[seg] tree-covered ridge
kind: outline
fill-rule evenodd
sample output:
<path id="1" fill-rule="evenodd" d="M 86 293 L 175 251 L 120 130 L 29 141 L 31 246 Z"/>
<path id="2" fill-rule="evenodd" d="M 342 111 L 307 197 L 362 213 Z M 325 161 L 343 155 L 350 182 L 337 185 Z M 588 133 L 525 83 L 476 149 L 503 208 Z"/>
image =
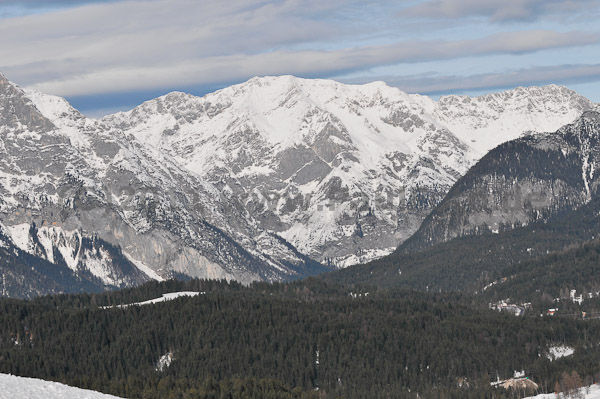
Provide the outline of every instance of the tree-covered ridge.
<path id="1" fill-rule="evenodd" d="M 517 301 L 539 302 L 539 308 L 550 307 L 558 302 L 562 308 L 565 303 L 572 302 L 569 291 L 573 290 L 582 295 L 584 305 L 583 309 L 590 311 L 600 309 L 600 276 L 598 272 L 600 267 L 600 240 L 594 240 L 586 243 L 574 244 L 566 248 L 539 259 L 527 261 L 504 270 L 505 280 L 501 283 L 489 287 L 486 291 L 486 296 L 492 298 L 511 298 Z"/>
<path id="2" fill-rule="evenodd" d="M 546 318 L 521 318 L 472 307 L 472 298 L 456 294 L 435 295 L 408 291 L 386 291 L 355 287 L 351 289 L 313 280 L 282 285 L 257 284 L 249 288 L 233 283 L 193 280 L 186 282 L 149 283 L 139 288 L 110 293 L 52 296 L 31 301 L 1 300 L 0 306 L 3 322 L 0 328 L 0 372 L 56 380 L 131 398 L 183 397 L 305 397 L 346 398 L 429 397 L 502 397 L 502 391 L 490 386 L 489 380 L 511 377 L 514 371 L 523 369 L 544 389 L 551 390 L 562 372 L 575 370 L 582 376 L 592 376 L 600 371 L 599 353 L 600 323 Z M 104 309 L 99 307 L 155 298 L 173 291 L 197 291 L 205 294 L 154 305 Z M 551 363 L 545 356 L 549 347 L 561 342 L 577 348 L 574 357 Z M 172 353 L 173 363 L 161 372 L 156 370 L 159 357 Z M 235 385 L 245 393 L 228 396 Z"/>
<path id="3" fill-rule="evenodd" d="M 459 237 L 511 230 L 535 222 L 546 222 L 556 215 L 575 210 L 597 197 L 598 177 L 598 161 L 600 157 L 600 112 L 589 111 L 584 113 L 575 123 L 565 126 L 554 133 L 526 136 L 500 145 L 486 154 L 483 158 L 455 183 L 441 203 L 430 213 L 420 226 L 418 231 L 402 244 L 401 251 L 416 251 Z"/>
<path id="4" fill-rule="evenodd" d="M 391 255 L 364 265 L 358 265 L 321 276 L 326 280 L 349 284 L 361 283 L 390 288 L 402 287 L 427 291 L 464 291 L 473 293 L 481 290 L 490 283 L 515 273 L 515 270 L 524 270 L 530 262 L 544 263 L 549 255 L 560 252 L 574 245 L 578 245 L 600 237 L 600 199 L 596 198 L 576 210 L 558 214 L 545 222 L 534 223 L 528 226 L 494 234 L 488 232 L 482 235 L 462 237 L 416 252 L 406 251 L 401 247 Z M 567 261 L 564 265 L 565 270 L 569 270 L 570 265 Z M 534 290 L 538 287 L 528 286 Z"/>

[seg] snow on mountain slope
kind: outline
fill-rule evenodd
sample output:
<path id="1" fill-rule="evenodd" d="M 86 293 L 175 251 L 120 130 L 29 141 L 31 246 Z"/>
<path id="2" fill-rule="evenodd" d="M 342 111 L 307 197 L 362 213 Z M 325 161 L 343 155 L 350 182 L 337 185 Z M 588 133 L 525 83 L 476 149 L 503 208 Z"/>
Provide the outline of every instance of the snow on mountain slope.
<path id="1" fill-rule="evenodd" d="M 7 248 L 11 243 L 12 245 L 12 241 L 10 237 L 10 233 L 9 233 L 7 228 L 3 225 L 1 221 L 0 222 L 0 247 L 5 248 Z"/>
<path id="2" fill-rule="evenodd" d="M 0 76 L 0 214 L 18 248 L 53 262 L 58 259 L 72 270 L 84 271 L 109 285 L 122 283 L 119 263 L 135 269 L 139 278 L 167 278 L 177 272 L 196 277 L 236 279 L 245 282 L 261 279 L 278 280 L 327 270 L 303 255 L 341 267 L 384 256 L 416 231 L 426 217 L 460 176 L 492 146 L 534 130 L 555 130 L 594 104 L 563 87 L 524 88 L 475 98 L 448 96 L 436 101 L 423 96 L 407 94 L 378 82 L 356 87 L 326 80 L 306 80 L 288 76 L 259 78 L 199 98 L 175 92 L 143 104 L 133 110 L 97 120 L 86 118 L 61 98 L 19 88 Z M 117 261 L 98 248 L 82 253 L 77 241 L 96 238 L 117 248 Z M 34 236 L 27 226 L 39 226 Z"/>
<path id="3" fill-rule="evenodd" d="M 80 399 L 119 399 L 118 397 L 94 391 L 77 388 L 65 385 L 60 383 L 31 378 L 21 377 L 4 374 L 0 374 L 0 399 L 71 399 L 75 398 Z"/>
<path id="4" fill-rule="evenodd" d="M 174 159 L 190 171 L 207 177 L 227 199 L 239 198 L 246 211 L 255 217 L 261 227 L 284 238 L 303 252 L 321 261 L 345 266 L 385 255 L 416 231 L 422 221 L 455 182 L 484 154 L 498 144 L 532 131 L 552 131 L 573 120 L 594 104 L 564 87 L 519 88 L 508 92 L 474 98 L 454 96 L 443 97 L 437 102 L 427 97 L 408 94 L 379 82 L 362 85 L 347 85 L 327 80 L 310 80 L 283 76 L 259 78 L 212 93 L 200 98 L 177 92 L 149 101 L 130 111 L 106 117 L 103 122 L 135 137 Z"/>
<path id="5" fill-rule="evenodd" d="M 92 269 L 87 269 L 85 265 L 89 260 L 96 261 L 97 255 L 86 253 L 86 257 L 79 263 L 76 270 L 69 268 L 58 249 L 53 246 L 52 261 L 43 256 L 31 254 L 44 249 L 39 241 L 28 248 L 31 252 L 21 249 L 11 236 L 11 230 L 14 226 L 7 227 L 0 223 L 0 297 L 29 298 L 40 295 L 70 292 L 97 292 L 112 284 L 99 276 L 92 274 Z M 124 286 L 134 284 L 148 280 L 130 265 L 122 264 L 115 267 L 116 259 L 105 259 L 102 271 L 114 282 L 114 286 Z M 79 248 L 96 248 L 110 255 L 118 255 L 118 251 L 113 247 L 98 240 L 91 243 L 86 238 Z M 16 237 L 20 239 L 26 236 L 25 244 L 29 244 L 26 233 Z M 36 229 L 29 229 L 34 235 L 38 237 Z"/>
<path id="6" fill-rule="evenodd" d="M 554 85 L 540 87 L 521 87 L 505 92 L 489 94 L 473 98 L 465 96 L 443 96 L 437 103 L 433 114 L 438 119 L 474 150 L 478 159 L 495 147 L 507 141 L 513 140 L 521 135 L 538 132 L 553 132 L 566 124 L 574 121 L 581 115 L 583 111 L 592 109 L 594 104 L 575 92 L 565 87 Z"/>
<path id="7" fill-rule="evenodd" d="M 24 91 L 0 75 L 0 217 L 18 247 L 53 263 L 62 262 L 73 270 L 91 274 L 108 285 L 128 286 L 145 281 L 149 278 L 167 278 L 176 273 L 203 278 L 234 279 L 244 282 L 259 280 L 275 280 L 304 275 L 307 263 L 314 273 L 319 267 L 276 237 L 264 231 L 237 199 L 226 197 L 210 182 L 178 165 L 157 149 L 142 145 L 139 141 L 100 121 L 86 118 L 73 108 L 63 99 L 32 91 Z"/>

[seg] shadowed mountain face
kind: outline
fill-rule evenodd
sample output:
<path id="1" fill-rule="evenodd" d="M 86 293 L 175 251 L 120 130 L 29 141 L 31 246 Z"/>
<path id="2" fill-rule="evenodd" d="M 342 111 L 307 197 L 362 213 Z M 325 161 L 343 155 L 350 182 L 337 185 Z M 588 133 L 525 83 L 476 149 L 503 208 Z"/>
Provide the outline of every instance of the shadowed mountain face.
<path id="1" fill-rule="evenodd" d="M 533 222 L 544 222 L 561 213 L 570 212 L 598 197 L 600 154 L 600 114 L 596 111 L 588 111 L 574 123 L 563 127 L 555 133 L 540 134 L 529 136 L 503 144 L 491 151 L 457 182 L 437 208 L 428 216 L 416 234 L 402 246 L 401 250 L 415 250 L 461 236 L 501 232 L 528 225 Z"/>
<path id="2" fill-rule="evenodd" d="M 42 243 L 48 231 L 42 232 L 32 225 L 28 233 L 30 237 L 35 237 L 25 251 L 12 242 L 9 231 L 0 224 L 0 252 L 2 283 L 0 296 L 18 298 L 30 298 L 35 296 L 68 292 L 99 292 L 107 288 L 122 288 L 142 284 L 150 279 L 132 263 L 124 257 L 120 249 L 98 238 L 71 237 L 77 240 L 72 246 L 80 255 L 76 265 L 71 264 L 62 256 L 66 247 L 64 242 L 51 247 L 49 253 Z M 64 235 L 56 241 L 65 239 Z"/>
<path id="3" fill-rule="evenodd" d="M 482 156 L 497 145 L 530 132 L 553 131 L 574 120 L 594 104 L 564 87 L 553 86 L 525 88 L 480 97 L 448 96 L 436 101 L 423 96 L 408 94 L 379 82 L 358 86 L 347 85 L 325 80 L 308 80 L 284 76 L 254 79 L 200 98 L 181 93 L 174 93 L 145 103 L 131 111 L 106 117 L 103 122 L 127 133 L 174 159 L 185 168 L 210 180 L 226 198 L 240 199 L 245 211 L 254 216 L 261 227 L 275 232 L 304 253 L 324 263 L 329 262 L 338 267 L 371 260 L 388 254 L 417 230 L 423 220 L 442 199 L 454 183 Z"/>

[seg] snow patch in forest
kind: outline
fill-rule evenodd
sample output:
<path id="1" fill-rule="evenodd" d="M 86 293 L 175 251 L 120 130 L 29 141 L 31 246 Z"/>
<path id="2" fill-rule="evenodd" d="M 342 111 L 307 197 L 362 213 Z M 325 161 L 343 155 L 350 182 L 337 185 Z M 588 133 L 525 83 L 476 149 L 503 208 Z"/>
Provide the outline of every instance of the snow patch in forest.
<path id="1" fill-rule="evenodd" d="M 118 308 L 123 308 L 133 306 L 139 306 L 152 304 L 164 302 L 176 299 L 182 297 L 194 297 L 200 295 L 204 295 L 206 292 L 199 292 L 184 291 L 180 292 L 168 293 L 162 295 L 161 297 L 141 302 L 112 306 L 104 307 L 105 309 L 117 307 Z"/>
<path id="2" fill-rule="evenodd" d="M 169 352 L 164 355 L 160 357 L 159 361 L 157 363 L 155 369 L 156 371 L 161 372 L 168 368 L 170 366 L 174 359 L 173 354 L 172 352 Z"/>
<path id="3" fill-rule="evenodd" d="M 554 346 L 549 348 L 548 350 L 548 354 L 547 355 L 548 359 L 552 361 L 561 358 L 570 356 L 574 354 L 574 348 L 564 345 L 560 345 L 562 346 Z"/>

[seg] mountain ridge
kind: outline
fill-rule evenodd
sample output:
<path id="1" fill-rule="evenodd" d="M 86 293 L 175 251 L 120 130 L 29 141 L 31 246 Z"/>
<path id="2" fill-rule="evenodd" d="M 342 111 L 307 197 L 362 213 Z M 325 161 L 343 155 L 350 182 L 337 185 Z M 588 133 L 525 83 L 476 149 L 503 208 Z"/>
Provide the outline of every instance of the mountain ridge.
<path id="1" fill-rule="evenodd" d="M 346 85 L 335 81 L 282 76 L 257 78 L 200 97 L 176 92 L 146 102 L 130 111 L 107 116 L 103 120 L 171 156 L 188 170 L 208 177 L 221 191 L 240 198 L 250 213 L 256 215 L 261 226 L 278 234 L 308 255 L 339 267 L 371 260 L 391 252 L 417 229 L 429 211 L 435 207 L 458 178 L 484 154 L 500 143 L 532 132 L 537 125 L 540 131 L 556 130 L 595 105 L 568 88 L 554 85 L 524 88 L 472 98 L 464 96 L 445 96 L 436 101 L 424 96 L 408 94 L 380 82 L 358 85 Z"/>
<path id="2" fill-rule="evenodd" d="M 537 288 L 551 292 L 557 287 L 567 289 L 587 287 L 596 283 L 593 259 L 582 266 L 572 263 L 573 254 L 564 257 L 564 252 L 585 246 L 592 251 L 598 251 L 597 241 L 600 236 L 600 183 L 597 176 L 598 158 L 600 154 L 600 112 L 587 110 L 575 123 L 563 127 L 556 132 L 523 137 L 503 144 L 491 151 L 454 185 L 440 205 L 427 217 L 418 232 L 387 257 L 324 275 L 322 279 L 347 284 L 368 284 L 383 288 L 402 287 L 426 291 L 455 291 L 481 293 L 491 284 L 499 284 L 494 290 L 514 298 L 507 287 L 518 287 L 521 297 L 524 291 L 539 298 Z M 575 274 L 568 279 L 556 278 L 560 274 Z M 563 287 L 561 280 L 569 281 L 572 287 Z M 589 273 L 588 278 L 580 278 L 585 273 Z"/>

